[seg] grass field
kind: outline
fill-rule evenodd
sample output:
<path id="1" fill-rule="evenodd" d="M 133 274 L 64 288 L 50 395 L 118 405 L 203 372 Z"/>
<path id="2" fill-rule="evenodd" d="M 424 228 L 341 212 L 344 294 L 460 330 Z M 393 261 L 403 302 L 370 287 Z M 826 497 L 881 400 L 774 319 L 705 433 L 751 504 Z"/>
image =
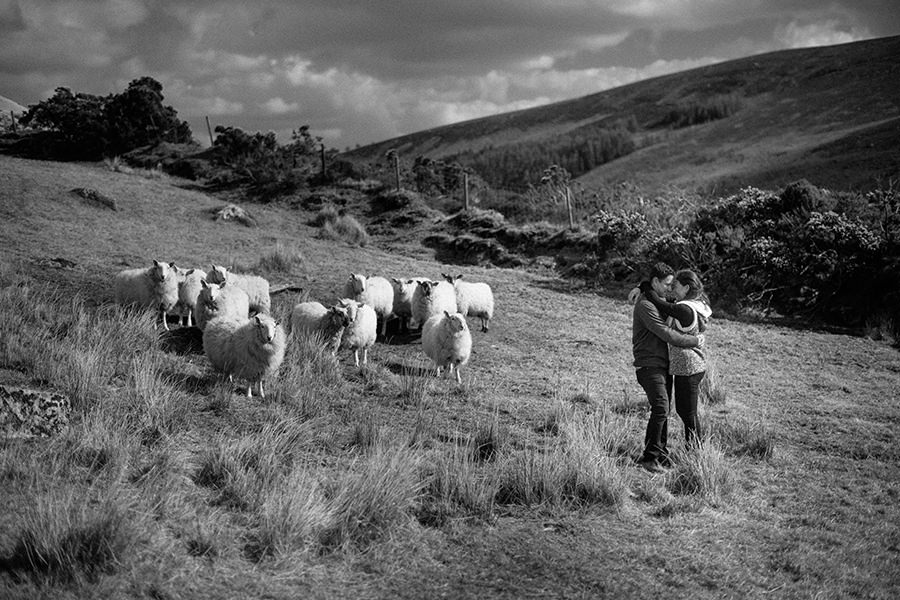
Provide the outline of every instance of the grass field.
<path id="1" fill-rule="evenodd" d="M 634 467 L 646 422 L 646 403 L 631 366 L 631 310 L 625 301 L 578 289 L 546 272 L 467 266 L 466 278 L 490 282 L 498 307 L 489 334 L 473 331 L 474 353 L 460 386 L 432 378 L 418 339 L 396 336 L 375 345 L 365 369 L 356 369 L 345 352 L 336 361 L 316 347 L 293 341 L 278 377 L 267 384 L 267 400 L 251 399 L 214 375 L 204 355 L 167 351 L 150 316 L 112 307 L 109 279 L 116 271 L 162 259 L 186 266 L 230 265 L 267 276 L 274 286 L 301 286 L 305 292 L 275 295 L 273 312 L 284 319 L 301 296 L 332 302 L 350 271 L 436 278 L 446 269 L 412 239 L 372 234 L 363 247 L 308 225 L 316 213 L 282 204 L 250 205 L 257 228 L 212 220 L 210 212 L 231 200 L 100 166 L 27 161 L 0 156 L 0 383 L 61 391 L 73 400 L 69 431 L 49 439 L 5 439 L 0 447 L 0 597 L 57 598 L 486 598 L 895 598 L 900 591 L 900 456 L 895 429 L 900 423 L 900 361 L 895 347 L 868 339 L 714 319 L 708 338 L 715 365 L 701 419 L 709 437 L 702 453 L 683 454 L 675 470 L 655 476 Z M 115 200 L 116 210 L 88 203 L 68 190 L 90 187 Z M 679 419 L 672 415 L 670 444 L 680 452 L 684 440 Z"/>

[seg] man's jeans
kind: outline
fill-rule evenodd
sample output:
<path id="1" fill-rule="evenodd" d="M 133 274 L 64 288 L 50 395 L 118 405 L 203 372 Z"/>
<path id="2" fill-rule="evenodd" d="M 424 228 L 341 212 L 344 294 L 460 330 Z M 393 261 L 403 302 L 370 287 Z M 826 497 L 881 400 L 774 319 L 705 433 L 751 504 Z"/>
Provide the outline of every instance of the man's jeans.
<path id="1" fill-rule="evenodd" d="M 665 368 L 643 367 L 636 370 L 637 379 L 647 395 L 651 410 L 645 437 L 645 446 L 641 460 L 645 461 L 656 460 L 663 464 L 669 463 L 667 447 L 667 433 L 673 380 Z"/>

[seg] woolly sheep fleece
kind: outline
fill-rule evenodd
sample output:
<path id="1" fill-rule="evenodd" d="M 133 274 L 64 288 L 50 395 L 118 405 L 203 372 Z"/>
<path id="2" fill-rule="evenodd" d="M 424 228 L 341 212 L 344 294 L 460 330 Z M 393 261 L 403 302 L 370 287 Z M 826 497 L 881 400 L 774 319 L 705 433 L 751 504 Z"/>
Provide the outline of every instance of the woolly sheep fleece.
<path id="1" fill-rule="evenodd" d="M 114 290 L 115 302 L 120 305 L 127 306 L 132 305 L 166 311 L 172 310 L 178 300 L 178 292 L 177 279 L 174 271 L 169 264 L 154 259 L 152 266 L 145 268 L 127 269 L 116 274 L 114 278 Z"/>
<path id="2" fill-rule="evenodd" d="M 178 301 L 173 311 L 185 317 L 187 326 L 191 326 L 192 320 L 196 321 L 197 304 L 198 298 L 202 289 L 202 283 L 206 277 L 206 273 L 200 269 L 193 268 L 186 270 L 175 267 L 178 280 Z"/>
<path id="3" fill-rule="evenodd" d="M 280 366 L 284 358 L 285 348 L 285 334 L 283 328 L 268 315 L 257 315 L 249 319 L 216 318 L 208 322 L 203 334 L 203 344 L 206 355 L 215 370 L 244 379 L 252 383 L 260 381 L 274 373 Z"/>
<path id="4" fill-rule="evenodd" d="M 367 364 L 367 357 L 368 349 L 374 345 L 377 335 L 377 315 L 372 307 L 354 300 L 345 298 L 339 301 L 338 305 L 346 309 L 351 323 L 345 328 L 339 347 L 354 350 L 355 365 L 359 366 L 359 349 L 363 350 L 363 364 Z"/>
<path id="5" fill-rule="evenodd" d="M 442 274 L 446 281 L 454 286 L 458 312 L 464 315 L 477 317 L 481 318 L 481 330 L 487 333 L 490 320 L 493 316 L 494 308 L 494 298 L 492 290 L 488 284 L 483 282 L 470 282 L 462 280 L 463 275 L 452 276 L 447 274 Z"/>
<path id="6" fill-rule="evenodd" d="M 219 284 L 226 282 L 242 289 L 247 293 L 250 303 L 250 309 L 255 312 L 269 314 L 271 310 L 270 283 L 261 276 L 239 274 L 229 271 L 223 266 L 212 265 L 212 269 L 207 276 L 207 282 Z"/>
<path id="7" fill-rule="evenodd" d="M 422 324 L 434 315 L 439 315 L 445 312 L 456 313 L 457 309 L 455 291 L 452 285 L 444 281 L 438 282 L 426 280 L 418 283 L 413 295 L 410 326 L 416 327 Z"/>
<path id="8" fill-rule="evenodd" d="M 394 289 L 389 280 L 379 276 L 368 276 L 351 273 L 344 287 L 344 296 L 365 304 L 373 308 L 377 314 L 384 318 L 393 315 L 394 297 Z"/>
<path id="9" fill-rule="evenodd" d="M 201 290 L 196 304 L 195 319 L 197 328 L 204 329 L 207 323 L 214 318 L 246 319 L 249 314 L 249 298 L 243 290 L 233 285 L 227 284 L 212 284 L 202 281 Z"/>
<path id="10" fill-rule="evenodd" d="M 425 353 L 435 364 L 439 369 L 446 368 L 458 367 L 467 363 L 470 357 L 472 348 L 472 338 L 464 316 L 459 313 L 446 312 L 431 317 L 423 324 L 422 333 L 422 345 Z M 457 368 L 457 380 L 461 379 Z"/>

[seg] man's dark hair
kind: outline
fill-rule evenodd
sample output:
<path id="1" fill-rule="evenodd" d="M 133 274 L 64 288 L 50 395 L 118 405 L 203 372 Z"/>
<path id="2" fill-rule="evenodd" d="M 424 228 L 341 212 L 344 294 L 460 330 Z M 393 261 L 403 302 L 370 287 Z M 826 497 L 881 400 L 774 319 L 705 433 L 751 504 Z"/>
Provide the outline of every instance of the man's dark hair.
<path id="1" fill-rule="evenodd" d="M 672 267 L 663 262 L 656 262 L 651 268 L 649 272 L 649 277 L 651 280 L 655 278 L 661 281 L 666 278 L 675 274 L 675 272 Z"/>

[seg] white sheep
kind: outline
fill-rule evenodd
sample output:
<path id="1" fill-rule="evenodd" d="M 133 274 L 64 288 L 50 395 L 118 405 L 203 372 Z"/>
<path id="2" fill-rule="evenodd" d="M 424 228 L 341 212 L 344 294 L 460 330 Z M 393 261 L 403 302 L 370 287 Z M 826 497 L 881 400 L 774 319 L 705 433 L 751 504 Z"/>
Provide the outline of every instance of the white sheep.
<path id="1" fill-rule="evenodd" d="M 386 332 L 386 322 L 393 315 L 394 297 L 394 288 L 386 278 L 378 276 L 368 276 L 351 273 L 345 284 L 343 292 L 345 298 L 349 298 L 365 304 L 373 308 L 377 315 L 382 321 L 381 333 L 383 337 Z"/>
<path id="2" fill-rule="evenodd" d="M 349 298 L 339 300 L 337 305 L 346 309 L 350 323 L 345 329 L 342 337 L 340 347 L 352 349 L 354 353 L 355 366 L 359 367 L 359 349 L 363 351 L 362 365 L 367 364 L 368 349 L 375 344 L 377 333 L 377 315 L 372 307 Z"/>
<path id="3" fill-rule="evenodd" d="M 199 269 L 194 268 L 186 270 L 178 267 L 173 263 L 172 266 L 176 273 L 178 284 L 178 301 L 173 311 L 176 314 L 180 315 L 181 319 L 180 325 L 192 327 L 192 318 L 196 321 L 197 301 L 202 289 L 202 283 L 206 277 L 206 273 Z"/>
<path id="4" fill-rule="evenodd" d="M 494 296 L 491 288 L 487 283 L 462 281 L 463 274 L 455 276 L 441 273 L 445 280 L 454 286 L 458 312 L 466 316 L 473 316 L 481 318 L 481 331 L 487 332 L 489 321 L 493 317 L 494 307 Z"/>
<path id="5" fill-rule="evenodd" d="M 452 285 L 444 281 L 438 282 L 426 280 L 418 282 L 412 298 L 410 327 L 419 327 L 432 316 L 441 314 L 446 311 L 452 313 L 457 312 L 455 291 Z"/>
<path id="6" fill-rule="evenodd" d="M 217 317 L 221 318 L 228 317 L 234 319 L 246 319 L 249 314 L 249 298 L 246 292 L 236 286 L 227 283 L 221 284 L 216 284 L 201 280 L 201 290 L 196 303 L 196 309 L 194 313 L 195 323 L 198 328 L 203 329 L 209 321 Z"/>
<path id="7" fill-rule="evenodd" d="M 415 277 L 406 279 L 391 278 L 391 283 L 394 290 L 393 314 L 400 320 L 401 331 L 408 331 L 409 320 L 412 314 L 412 301 L 415 290 L 419 281 L 426 281 L 429 279 L 422 277 Z"/>
<path id="8" fill-rule="evenodd" d="M 125 306 L 136 306 L 154 309 L 158 311 L 165 330 L 169 330 L 166 318 L 166 313 L 172 310 L 178 300 L 178 289 L 176 275 L 168 263 L 154 260 L 152 266 L 145 268 L 128 269 L 121 271 L 114 276 L 114 297 L 117 304 Z"/>
<path id="9" fill-rule="evenodd" d="M 283 361 L 285 352 L 285 331 L 271 316 L 258 314 L 249 319 L 215 318 L 208 322 L 203 334 L 203 344 L 205 353 L 214 369 L 231 377 L 237 377 L 248 381 L 247 397 L 252 397 L 253 382 L 258 382 L 260 397 L 265 398 L 263 380 L 277 371 Z"/>
<path id="10" fill-rule="evenodd" d="M 290 333 L 295 336 L 314 336 L 320 338 L 326 347 L 330 350 L 332 355 L 336 355 L 343 334 L 350 321 L 347 308 L 342 306 L 335 306 L 328 308 L 316 301 L 310 301 L 297 304 L 292 310 L 290 321 Z"/>
<path id="11" fill-rule="evenodd" d="M 472 338 L 465 317 L 460 313 L 452 313 L 445 311 L 441 314 L 432 316 L 422 326 L 422 344 L 424 352 L 435 363 L 439 376 L 443 368 L 447 369 L 446 373 L 452 374 L 455 366 L 457 383 L 461 383 L 460 367 L 468 362 L 472 348 Z"/>
<path id="12" fill-rule="evenodd" d="M 246 292 L 250 300 L 250 309 L 255 312 L 269 314 L 271 310 L 270 283 L 261 276 L 239 274 L 229 271 L 223 266 L 212 265 L 212 270 L 207 274 L 207 282 L 219 284 L 226 282 L 237 286 Z"/>

